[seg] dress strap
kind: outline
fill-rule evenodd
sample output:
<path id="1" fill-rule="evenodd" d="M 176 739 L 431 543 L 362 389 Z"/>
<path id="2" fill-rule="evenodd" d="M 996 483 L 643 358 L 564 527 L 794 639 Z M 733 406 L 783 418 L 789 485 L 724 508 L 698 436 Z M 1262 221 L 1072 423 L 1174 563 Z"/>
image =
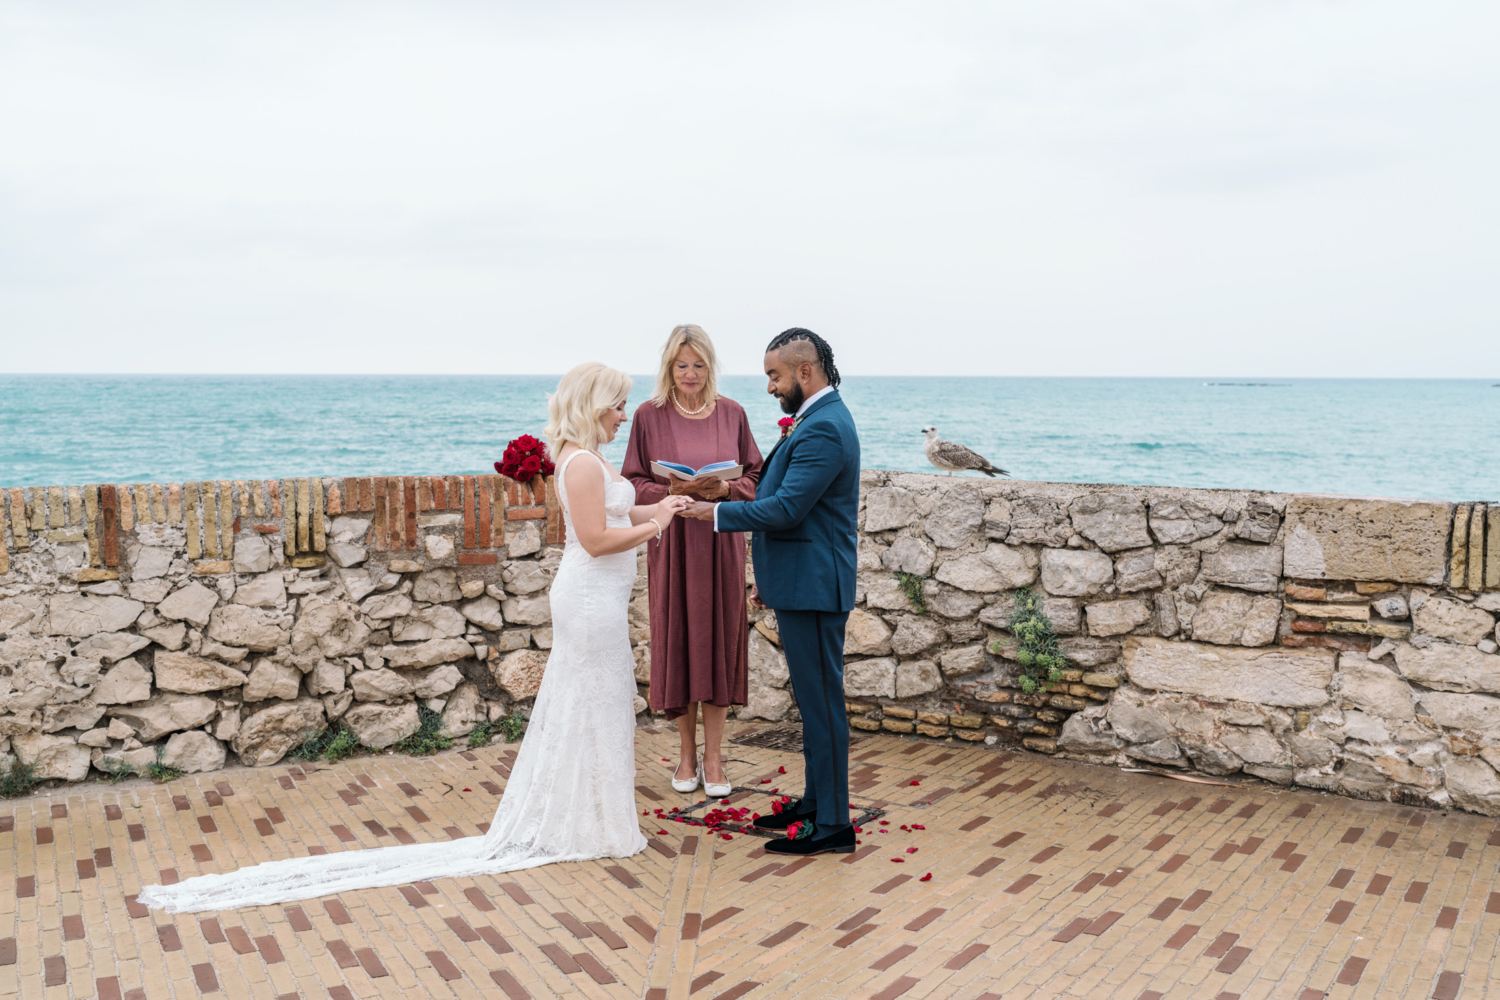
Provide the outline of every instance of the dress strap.
<path id="1" fill-rule="evenodd" d="M 609 468 L 602 458 L 592 452 L 586 452 L 580 448 L 563 460 L 556 468 L 554 475 L 554 480 L 559 490 L 559 496 L 563 506 L 567 506 L 567 499 L 565 473 L 568 466 L 573 460 L 581 454 L 589 454 L 599 460 L 601 469 L 606 481 L 606 489 L 614 481 Z"/>

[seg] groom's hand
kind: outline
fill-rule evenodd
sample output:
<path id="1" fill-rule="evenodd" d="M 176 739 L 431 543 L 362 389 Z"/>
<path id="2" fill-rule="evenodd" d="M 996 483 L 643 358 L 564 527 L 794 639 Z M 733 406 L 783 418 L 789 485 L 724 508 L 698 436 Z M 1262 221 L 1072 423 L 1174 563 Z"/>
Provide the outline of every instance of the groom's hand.
<path id="1" fill-rule="evenodd" d="M 767 609 L 767 605 L 759 598 L 758 587 L 752 584 L 748 597 L 749 602 L 752 607 L 759 610 L 763 610 Z"/>
<path id="2" fill-rule="evenodd" d="M 681 512 L 681 516 L 689 517 L 712 522 L 713 521 L 715 504 L 694 500 Z"/>

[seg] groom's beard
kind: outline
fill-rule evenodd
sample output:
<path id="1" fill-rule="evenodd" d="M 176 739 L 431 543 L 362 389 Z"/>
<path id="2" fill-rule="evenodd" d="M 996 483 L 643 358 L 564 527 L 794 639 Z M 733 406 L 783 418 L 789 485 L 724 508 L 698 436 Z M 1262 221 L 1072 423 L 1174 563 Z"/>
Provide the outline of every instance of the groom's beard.
<path id="1" fill-rule="evenodd" d="M 779 397 L 781 407 L 784 413 L 794 415 L 801 407 L 805 399 L 805 394 L 799 382 L 794 384 L 792 390 Z"/>

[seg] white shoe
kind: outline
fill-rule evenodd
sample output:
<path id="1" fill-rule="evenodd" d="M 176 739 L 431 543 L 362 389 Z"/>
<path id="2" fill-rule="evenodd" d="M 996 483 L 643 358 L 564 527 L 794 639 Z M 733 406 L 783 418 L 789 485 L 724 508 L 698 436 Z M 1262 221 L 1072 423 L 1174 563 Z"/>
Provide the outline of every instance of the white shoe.
<path id="1" fill-rule="evenodd" d="M 672 790 L 682 793 L 692 793 L 698 788 L 702 774 L 701 758 L 700 758 L 697 771 L 691 779 L 677 779 L 675 769 L 671 780 Z"/>
<path id="2" fill-rule="evenodd" d="M 732 793 L 733 789 L 732 783 L 727 781 L 720 783 L 708 782 L 705 778 L 703 787 L 707 796 L 713 798 L 723 798 L 728 796 Z M 700 768 L 700 774 L 703 773 Z"/>

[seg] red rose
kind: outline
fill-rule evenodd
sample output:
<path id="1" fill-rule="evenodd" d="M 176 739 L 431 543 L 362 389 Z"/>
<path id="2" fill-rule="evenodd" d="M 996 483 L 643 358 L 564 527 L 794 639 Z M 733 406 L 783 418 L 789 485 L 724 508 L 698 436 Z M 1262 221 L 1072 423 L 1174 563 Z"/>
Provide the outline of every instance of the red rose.
<path id="1" fill-rule="evenodd" d="M 523 451 L 529 451 L 536 447 L 539 443 L 537 439 L 529 435 L 523 435 L 514 440 L 513 444 Z"/>
<path id="2" fill-rule="evenodd" d="M 520 471 L 523 477 L 529 478 L 536 475 L 539 471 L 541 467 L 541 460 L 537 457 L 533 455 L 527 457 L 524 461 L 520 463 Z"/>

